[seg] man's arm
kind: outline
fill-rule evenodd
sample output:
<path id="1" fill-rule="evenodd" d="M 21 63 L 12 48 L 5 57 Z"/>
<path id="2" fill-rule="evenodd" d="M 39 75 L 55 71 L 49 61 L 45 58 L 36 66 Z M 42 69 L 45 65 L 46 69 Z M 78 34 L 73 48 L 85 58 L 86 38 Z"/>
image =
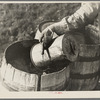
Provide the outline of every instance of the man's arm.
<path id="1" fill-rule="evenodd" d="M 70 31 L 76 30 L 79 31 L 77 30 L 81 31 L 86 25 L 92 23 L 96 16 L 97 16 L 100 9 L 99 7 L 99 3 L 87 3 L 83 5 L 82 4 L 82 8 L 81 6 L 80 9 L 75 12 L 75 13 L 68 17 L 63 18 L 61 21 L 56 23 L 49 26 L 44 30 L 43 31 L 40 38 L 40 42 L 44 41 L 42 42 L 46 44 L 48 44 L 51 40 L 52 42 L 52 37 L 54 36 L 52 36 L 54 32 L 58 35 L 67 34 L 69 30 Z M 51 30 L 53 31 L 49 32 L 47 31 Z"/>
<path id="2" fill-rule="evenodd" d="M 67 19 L 66 19 L 70 30 L 77 29 L 85 28 L 83 27 L 87 25 L 87 24 L 91 24 L 94 20 L 96 16 L 97 16 L 100 9 L 99 5 L 100 5 L 99 3 L 87 3 L 83 5 L 82 5 L 79 10 L 78 10 Z"/>

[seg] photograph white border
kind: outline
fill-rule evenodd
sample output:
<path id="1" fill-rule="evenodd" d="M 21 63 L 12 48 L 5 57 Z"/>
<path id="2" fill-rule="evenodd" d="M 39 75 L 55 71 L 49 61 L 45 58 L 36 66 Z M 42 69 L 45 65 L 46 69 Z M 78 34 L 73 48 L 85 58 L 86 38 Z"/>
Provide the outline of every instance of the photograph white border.
<path id="1" fill-rule="evenodd" d="M 100 98 L 100 91 L 59 91 L 61 92 L 57 91 L 52 91 L 40 92 L 42 91 L 34 92 L 35 91 L 31 92 L 6 92 L 1 90 L 0 93 L 0 99 L 7 99 L 11 98 L 20 99 L 25 99 L 23 98 L 27 99 L 25 98 L 29 99 L 33 99 L 32 98 L 36 99 L 36 98 L 40 99 L 44 98 L 48 99 L 52 99 L 56 98 L 54 99 L 60 98 L 58 99 L 63 98 L 63 99 L 68 98 Z M 94 2 L 94 3 L 96 2 L 100 3 L 100 1 L 0 1 L 0 3 L 74 3 L 89 2 Z"/>

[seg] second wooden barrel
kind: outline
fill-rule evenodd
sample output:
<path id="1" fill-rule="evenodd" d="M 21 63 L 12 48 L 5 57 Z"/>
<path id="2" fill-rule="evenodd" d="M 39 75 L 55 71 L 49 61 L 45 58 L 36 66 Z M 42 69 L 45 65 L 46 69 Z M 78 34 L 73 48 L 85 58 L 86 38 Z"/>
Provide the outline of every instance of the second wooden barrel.
<path id="1" fill-rule="evenodd" d="M 99 43 L 98 45 L 90 45 L 82 44 L 78 47 L 80 48 L 79 51 L 78 59 L 74 62 L 69 65 L 70 69 L 70 77 L 69 90 L 75 90 L 73 91 L 80 90 L 92 90 L 96 88 L 94 87 L 96 87 L 99 80 L 100 68 L 100 47 Z"/>

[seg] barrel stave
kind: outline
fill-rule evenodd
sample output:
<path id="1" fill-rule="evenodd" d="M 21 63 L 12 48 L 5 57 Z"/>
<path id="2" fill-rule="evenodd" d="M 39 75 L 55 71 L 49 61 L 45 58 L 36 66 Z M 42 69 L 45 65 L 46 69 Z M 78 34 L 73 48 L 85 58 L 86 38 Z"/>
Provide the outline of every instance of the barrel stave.
<path id="1" fill-rule="evenodd" d="M 100 57 L 99 58 L 100 54 L 100 50 L 99 52 L 100 45 L 88 45 L 84 44 L 86 45 L 81 45 L 80 47 L 79 58 L 77 59 L 78 60 L 69 65 L 70 67 L 70 75 L 71 79 L 70 84 L 70 90 L 91 90 L 95 89 L 96 86 L 99 80 L 100 64 L 100 59 L 99 61 Z"/>

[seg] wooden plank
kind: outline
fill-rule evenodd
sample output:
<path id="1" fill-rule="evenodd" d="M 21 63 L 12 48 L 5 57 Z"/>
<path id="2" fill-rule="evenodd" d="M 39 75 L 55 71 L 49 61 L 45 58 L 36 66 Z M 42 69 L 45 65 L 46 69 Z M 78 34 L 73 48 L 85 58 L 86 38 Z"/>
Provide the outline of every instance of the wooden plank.
<path id="1" fill-rule="evenodd" d="M 5 79 L 7 82 L 11 82 L 13 73 L 13 70 L 11 69 L 12 67 L 9 63 L 6 68 Z"/>
<path id="2" fill-rule="evenodd" d="M 6 69 L 7 65 L 3 59 L 1 67 L 1 76 L 3 80 L 5 77 Z"/>
<path id="3" fill-rule="evenodd" d="M 52 90 L 50 91 L 56 90 L 60 90 L 64 88 L 66 80 L 66 68 L 62 69 L 62 70 L 57 72 L 44 75 L 41 76 L 41 91 L 47 91 L 48 89 L 48 91 Z"/>
<path id="4" fill-rule="evenodd" d="M 20 70 L 15 69 L 14 68 L 13 73 L 12 81 L 17 84 L 20 84 L 21 72 Z"/>

